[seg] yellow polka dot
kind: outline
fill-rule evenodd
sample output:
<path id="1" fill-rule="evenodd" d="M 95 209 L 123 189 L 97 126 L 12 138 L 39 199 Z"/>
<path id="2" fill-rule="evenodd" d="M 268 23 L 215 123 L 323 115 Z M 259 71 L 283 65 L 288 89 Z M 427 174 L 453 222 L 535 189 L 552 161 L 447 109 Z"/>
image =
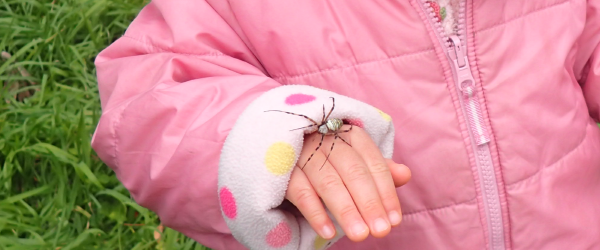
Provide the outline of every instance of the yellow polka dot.
<path id="1" fill-rule="evenodd" d="M 390 116 L 382 111 L 380 110 L 377 111 L 380 113 L 380 114 L 386 121 L 391 122 L 392 120 L 391 116 Z"/>
<path id="2" fill-rule="evenodd" d="M 268 170 L 272 173 L 276 175 L 282 175 L 288 173 L 292 168 L 294 164 L 295 152 L 293 148 L 290 144 L 282 142 L 277 142 L 270 146 L 267 151 L 265 158 L 265 163 Z"/>
<path id="3" fill-rule="evenodd" d="M 323 248 L 328 242 L 327 240 L 319 236 L 317 236 L 314 242 L 314 248 L 318 250 Z"/>

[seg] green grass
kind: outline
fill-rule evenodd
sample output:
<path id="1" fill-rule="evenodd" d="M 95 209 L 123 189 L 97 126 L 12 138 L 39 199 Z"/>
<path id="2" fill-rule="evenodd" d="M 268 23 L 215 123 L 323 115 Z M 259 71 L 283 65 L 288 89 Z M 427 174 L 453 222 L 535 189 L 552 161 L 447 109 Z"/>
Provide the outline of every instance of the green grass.
<path id="1" fill-rule="evenodd" d="M 140 9 L 147 1 L 139 0 L 36 0 L 0 0 L 0 50 L 13 55 L 9 60 L 0 60 L 0 188 L 0 249 L 6 250 L 21 249 L 46 249 L 50 250 L 91 249 L 207 249 L 169 228 L 160 233 L 160 222 L 155 214 L 133 202 L 127 191 L 116 179 L 112 171 L 97 158 L 90 146 L 90 139 L 100 115 L 100 106 L 97 90 L 93 61 L 97 53 L 121 35 Z M 30 97 L 24 99 L 23 93 L 29 93 Z"/>
<path id="2" fill-rule="evenodd" d="M 128 192 L 115 178 L 113 172 L 98 159 L 90 147 L 90 139 L 100 114 L 100 110 L 93 61 L 98 52 L 119 37 L 146 1 L 142 0 L 55 0 L 0 0 L 0 51 L 6 51 L 13 57 L 0 63 L 0 250 L 33 249 L 63 250 L 74 249 L 207 249 L 169 228 L 160 233 L 160 223 L 155 214 L 139 206 L 129 198 Z M 21 101 L 14 96 L 26 90 L 31 96 Z M 22 76 L 20 69 L 26 70 L 31 76 Z"/>

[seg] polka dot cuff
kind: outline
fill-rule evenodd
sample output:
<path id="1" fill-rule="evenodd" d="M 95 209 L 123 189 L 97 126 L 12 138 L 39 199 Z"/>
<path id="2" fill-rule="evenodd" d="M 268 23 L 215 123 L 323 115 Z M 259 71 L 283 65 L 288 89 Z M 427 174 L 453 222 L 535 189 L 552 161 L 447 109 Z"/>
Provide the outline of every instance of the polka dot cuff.
<path id="1" fill-rule="evenodd" d="M 362 127 L 380 148 L 385 158 L 392 158 L 394 131 L 390 116 L 371 106 L 356 100 L 327 91 L 304 85 L 287 85 L 270 90 L 250 104 L 238 119 L 225 142 L 221 155 L 219 169 L 218 193 L 223 216 L 234 237 L 250 249 L 268 250 L 273 249 L 284 250 L 317 250 L 326 249 L 343 236 L 343 232 L 332 217 L 338 234 L 333 239 L 328 241 L 318 236 L 305 219 L 278 208 L 283 202 L 291 173 L 296 164 L 302 148 L 304 135 L 310 133 L 318 133 L 318 128 L 310 119 L 321 125 L 323 118 L 323 104 L 327 114 L 335 103 L 335 107 L 328 119 L 341 119 L 347 124 Z"/>

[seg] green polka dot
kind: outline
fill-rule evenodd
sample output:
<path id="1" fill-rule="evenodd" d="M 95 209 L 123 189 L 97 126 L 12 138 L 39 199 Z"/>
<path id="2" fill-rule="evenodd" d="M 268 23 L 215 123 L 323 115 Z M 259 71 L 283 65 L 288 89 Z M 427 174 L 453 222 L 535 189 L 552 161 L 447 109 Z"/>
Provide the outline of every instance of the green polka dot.
<path id="1" fill-rule="evenodd" d="M 273 144 L 269 147 L 265 156 L 265 164 L 269 172 L 270 172 L 276 175 L 282 175 L 288 173 L 292 168 L 294 164 L 294 160 L 296 155 L 294 149 L 290 144 L 283 142 L 278 142 Z"/>

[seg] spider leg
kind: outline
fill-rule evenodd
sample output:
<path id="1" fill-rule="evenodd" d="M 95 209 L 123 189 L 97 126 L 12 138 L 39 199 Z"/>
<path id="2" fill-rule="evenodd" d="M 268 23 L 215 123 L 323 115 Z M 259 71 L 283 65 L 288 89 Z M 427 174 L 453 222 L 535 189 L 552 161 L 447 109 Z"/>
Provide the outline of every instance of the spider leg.
<path id="1" fill-rule="evenodd" d="M 332 103 L 333 103 L 332 107 L 327 115 L 323 121 L 324 122 L 328 119 L 335 107 L 335 101 L 334 97 L 329 97 L 332 99 Z"/>
<path id="2" fill-rule="evenodd" d="M 328 135 L 332 135 L 337 136 L 334 138 L 338 138 L 340 139 L 344 142 L 351 147 L 353 146 L 345 140 L 345 139 L 340 136 L 339 137 L 339 133 L 344 132 L 348 132 L 349 130 L 345 131 L 331 133 L 325 134 Z"/>
<path id="3" fill-rule="evenodd" d="M 294 113 L 280 110 L 267 110 L 263 112 L 280 112 L 292 115 L 300 116 L 305 118 L 312 122 L 315 125 L 320 125 L 317 122 L 305 115 L 299 114 Z"/>
<path id="4" fill-rule="evenodd" d="M 302 129 L 309 128 L 314 126 L 318 126 L 318 124 L 314 124 L 310 125 L 303 127 L 298 128 L 290 130 L 291 131 L 299 130 Z"/>
<path id="5" fill-rule="evenodd" d="M 318 146 L 317 147 L 309 157 L 307 161 L 305 162 L 301 168 L 302 171 L 306 165 L 311 159 L 321 146 L 322 146 L 323 140 L 325 136 L 325 134 L 322 134 L 321 139 Z"/>
<path id="6" fill-rule="evenodd" d="M 345 140 L 345 139 L 338 135 L 337 138 L 341 139 L 341 140 L 351 147 L 353 146 Z"/>
<path id="7" fill-rule="evenodd" d="M 321 170 L 323 168 L 327 161 L 334 147 L 335 143 L 335 139 L 340 138 L 337 133 L 336 133 L 330 149 L 330 151 L 327 156 L 323 164 L 320 168 L 319 170 Z"/>
<path id="8" fill-rule="evenodd" d="M 354 125 L 350 125 L 350 128 L 349 129 L 337 132 L 338 133 L 343 133 L 350 132 L 352 130 L 353 126 Z"/>
<path id="9" fill-rule="evenodd" d="M 325 123 L 326 119 L 325 105 L 323 103 L 323 114 L 322 121 L 320 122 Z"/>
<path id="10" fill-rule="evenodd" d="M 349 129 L 337 132 L 327 133 L 327 135 L 335 135 L 337 139 L 338 138 L 340 139 L 348 145 L 352 147 L 352 145 L 345 140 L 345 139 L 338 135 L 339 133 L 343 133 L 350 132 L 352 130 L 353 126 L 354 125 L 350 125 L 350 128 Z"/>

